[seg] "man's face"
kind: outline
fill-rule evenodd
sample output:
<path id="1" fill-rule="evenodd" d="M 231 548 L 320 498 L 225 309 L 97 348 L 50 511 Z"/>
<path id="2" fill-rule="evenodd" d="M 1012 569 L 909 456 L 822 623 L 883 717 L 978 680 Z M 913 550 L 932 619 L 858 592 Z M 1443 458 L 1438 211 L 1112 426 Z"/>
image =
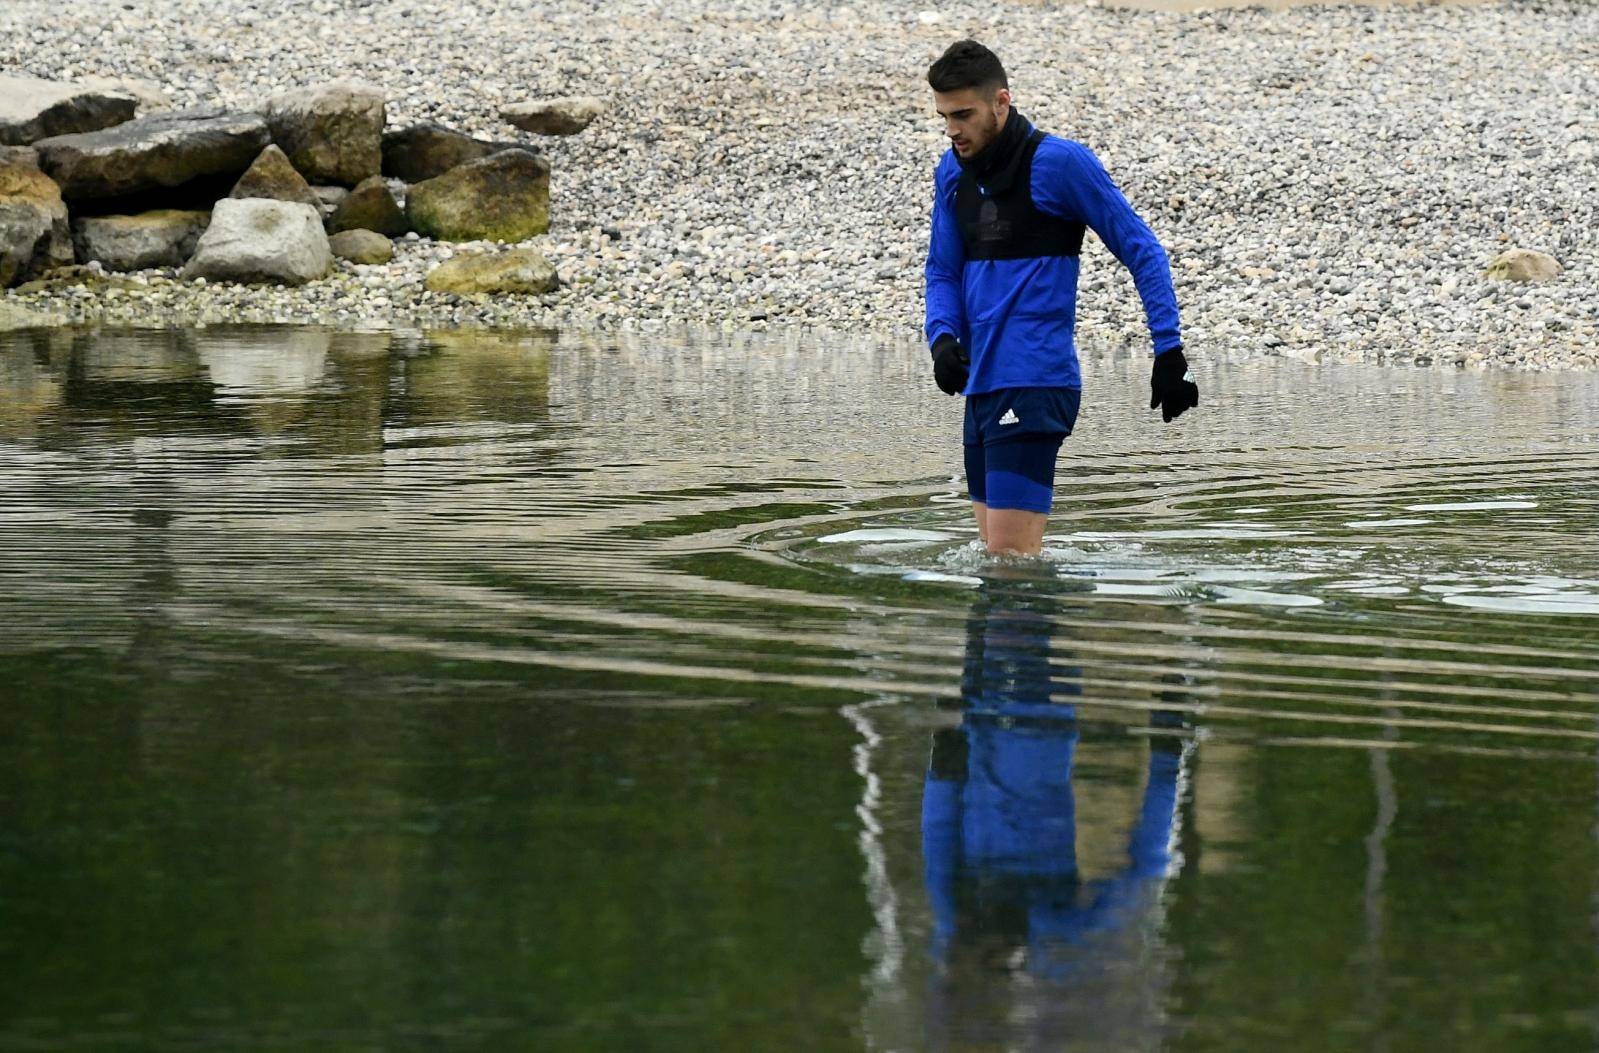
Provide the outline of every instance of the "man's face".
<path id="1" fill-rule="evenodd" d="M 1008 116 L 1011 99 L 1009 89 L 996 89 L 969 88 L 950 92 L 934 92 L 935 110 L 944 121 L 946 133 L 959 157 L 970 158 L 981 152 L 998 134 Z"/>

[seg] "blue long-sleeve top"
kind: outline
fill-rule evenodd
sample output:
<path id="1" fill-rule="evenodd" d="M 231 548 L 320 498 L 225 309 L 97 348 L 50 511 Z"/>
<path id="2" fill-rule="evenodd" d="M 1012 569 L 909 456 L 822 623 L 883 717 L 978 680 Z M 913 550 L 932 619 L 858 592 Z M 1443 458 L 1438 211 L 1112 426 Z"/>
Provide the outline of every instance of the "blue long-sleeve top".
<path id="1" fill-rule="evenodd" d="M 1128 862 L 1120 871 L 1077 888 L 1076 812 L 1071 779 L 1078 734 L 1075 727 L 1031 728 L 1022 723 L 1008 728 L 981 722 L 961 727 L 968 749 L 965 774 L 928 772 L 924 787 L 922 822 L 925 879 L 933 915 L 935 956 L 946 955 L 961 923 L 957 884 L 962 874 L 1017 875 L 1034 879 L 1026 888 L 1030 940 L 1037 946 L 1060 940 L 1078 944 L 1090 933 L 1124 927 L 1171 865 L 1181 767 L 1180 752 L 1153 746 L 1139 815 L 1128 836 Z M 1071 890 L 1070 897 L 1057 895 L 1062 888 Z"/>
<path id="2" fill-rule="evenodd" d="M 955 214 L 955 196 L 962 170 L 953 149 L 937 164 L 929 251 L 926 264 L 926 338 L 930 344 L 946 333 L 957 338 L 970 354 L 969 380 L 963 394 L 970 396 L 1009 387 L 1057 386 L 1081 388 L 1081 376 L 1074 339 L 1079 256 L 1050 256 L 1016 259 L 967 259 Z M 1181 346 L 1178 312 L 1167 255 L 1149 226 L 1137 215 L 1094 153 L 1081 143 L 1046 135 L 1036 148 L 1029 183 L 1035 208 L 1070 221 L 1086 224 L 1130 271 L 1143 304 L 1156 355 Z"/>

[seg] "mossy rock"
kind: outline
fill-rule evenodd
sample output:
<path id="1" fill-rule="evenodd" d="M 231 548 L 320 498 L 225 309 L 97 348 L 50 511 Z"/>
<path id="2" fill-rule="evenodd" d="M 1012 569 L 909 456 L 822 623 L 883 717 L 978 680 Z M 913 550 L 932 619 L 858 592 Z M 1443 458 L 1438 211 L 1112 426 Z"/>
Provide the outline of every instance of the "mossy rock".
<path id="1" fill-rule="evenodd" d="M 442 241 L 471 241 L 482 240 L 516 242 L 547 232 L 549 225 L 549 162 L 527 150 L 510 149 L 457 167 L 439 177 L 413 185 L 407 195 L 406 214 L 412 228 L 422 235 Z"/>
<path id="2" fill-rule="evenodd" d="M 490 294 L 516 294 L 535 295 L 552 291 L 560 285 L 555 267 L 534 249 L 518 249 L 502 253 L 477 253 L 458 256 L 436 267 L 426 278 L 425 287 L 431 292 L 463 295 Z"/>

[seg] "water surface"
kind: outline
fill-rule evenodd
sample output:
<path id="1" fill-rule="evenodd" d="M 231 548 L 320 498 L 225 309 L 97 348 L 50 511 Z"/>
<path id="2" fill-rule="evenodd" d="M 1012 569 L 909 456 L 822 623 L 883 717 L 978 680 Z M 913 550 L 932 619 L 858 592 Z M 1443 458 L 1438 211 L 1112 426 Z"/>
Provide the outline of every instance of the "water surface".
<path id="1" fill-rule="evenodd" d="M 742 337 L 203 329 L 27 332 L 0 336 L 0 953 L 0 1048 L 973 1049 L 1589 1048 L 1599 1043 L 1599 704 L 1599 377 L 1398 371 L 1273 360 L 1199 361 L 1205 404 L 1170 428 L 1150 418 L 1145 361 L 1113 350 L 1086 353 L 1084 414 L 1065 450 L 1045 558 L 1000 564 L 980 554 L 957 481 L 959 404 L 932 389 L 921 349 L 781 334 Z"/>

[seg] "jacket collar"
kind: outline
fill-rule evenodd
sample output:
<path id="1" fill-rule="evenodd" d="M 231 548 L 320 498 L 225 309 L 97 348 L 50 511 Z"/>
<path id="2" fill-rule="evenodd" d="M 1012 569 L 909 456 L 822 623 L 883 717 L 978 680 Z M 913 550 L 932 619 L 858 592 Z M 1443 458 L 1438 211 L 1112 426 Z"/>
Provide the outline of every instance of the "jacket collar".
<path id="1" fill-rule="evenodd" d="M 1019 172 L 1025 145 L 1033 130 L 1032 123 L 1016 109 L 1011 107 L 1006 122 L 995 139 L 978 154 L 968 159 L 956 158 L 963 170 L 971 174 L 988 194 L 1005 194 L 1010 190 Z"/>

